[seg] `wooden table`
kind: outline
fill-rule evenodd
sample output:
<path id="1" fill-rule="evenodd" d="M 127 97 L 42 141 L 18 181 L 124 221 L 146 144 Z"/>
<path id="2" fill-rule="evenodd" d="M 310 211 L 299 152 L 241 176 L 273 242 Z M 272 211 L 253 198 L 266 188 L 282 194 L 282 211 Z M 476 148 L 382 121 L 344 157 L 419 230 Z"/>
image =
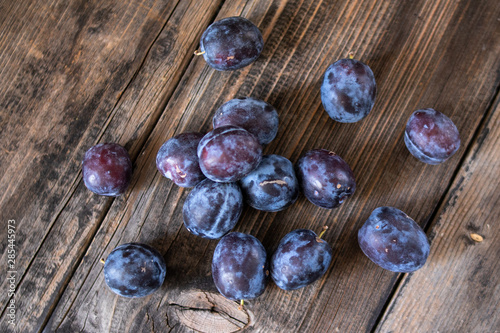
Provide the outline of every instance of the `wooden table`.
<path id="1" fill-rule="evenodd" d="M 2 283 L 0 332 L 192 332 L 229 332 L 243 330 L 252 332 L 500 332 L 500 93 L 500 6 L 498 0 L 332 1 L 190 0 L 3 0 L 0 4 L 0 166 Z M 184 131 L 210 131 L 213 112 L 224 102 L 243 95 L 263 99 L 276 107 L 281 118 L 278 136 L 263 152 L 280 154 L 295 162 L 304 151 L 321 147 L 335 151 L 349 163 L 357 178 L 357 192 L 338 209 L 328 210 L 311 205 L 303 196 L 287 210 L 276 213 L 259 212 L 246 206 L 235 230 L 255 235 L 271 253 L 285 234 L 298 227 L 319 230 L 326 224 L 331 228 L 324 237 L 334 248 L 334 259 L 325 276 L 311 286 L 292 292 L 283 291 L 270 282 L 263 296 L 247 302 L 243 311 L 217 293 L 211 277 L 211 257 L 217 242 L 195 237 L 183 227 L 182 206 L 189 189 L 179 188 L 156 172 L 155 159 L 159 147 L 169 138 Z M 413 274 L 397 274 L 381 269 L 366 258 L 357 245 L 356 234 L 373 209 L 380 206 L 394 206 L 406 212 L 425 229 L 431 242 L 431 253 L 426 266 Z M 353 125 L 331 121 L 321 105 L 320 88 L 323 73 L 330 64 L 351 52 L 373 69 L 379 87 L 375 107 L 367 118 Z M 169 273 L 160 291 L 142 299 L 127 299 L 114 295 L 105 285 L 101 261 L 119 244 L 132 241 L 153 245 L 164 255 Z M 255 64 L 235 72 L 218 72 L 207 66 L 202 57 L 194 57 L 202 33 L 213 21 L 230 16 L 245 16 L 259 27 L 266 43 L 262 54 Z M 454 121 L 461 133 L 462 147 L 449 161 L 437 166 L 425 165 L 409 154 L 402 140 L 407 117 L 416 109 L 430 107 L 442 111 Z M 86 150 L 99 142 L 118 142 L 127 148 L 135 165 L 131 187 L 119 198 L 97 196 L 85 188 L 81 174 L 81 160 Z M 9 249 L 15 249 L 15 263 L 8 267 Z M 9 225 L 14 232 L 15 240 L 8 243 Z M 483 241 L 473 241 L 472 234 L 481 235 Z"/>

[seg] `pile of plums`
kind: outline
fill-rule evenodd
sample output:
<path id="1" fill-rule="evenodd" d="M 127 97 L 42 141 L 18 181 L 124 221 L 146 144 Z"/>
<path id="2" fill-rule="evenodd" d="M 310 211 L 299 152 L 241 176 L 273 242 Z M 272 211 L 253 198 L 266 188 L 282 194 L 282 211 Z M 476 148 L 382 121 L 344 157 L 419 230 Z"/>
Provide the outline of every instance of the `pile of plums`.
<path id="1" fill-rule="evenodd" d="M 262 155 L 262 148 L 276 137 L 278 130 L 278 114 L 275 108 L 264 101 L 248 97 L 229 100 L 216 111 L 213 120 L 213 130 L 208 133 L 184 133 L 174 136 L 162 145 L 156 157 L 156 166 L 161 174 L 181 187 L 193 187 L 183 205 L 183 219 L 186 229 L 194 235 L 210 239 L 220 239 L 213 256 L 212 265 L 213 280 L 220 293 L 229 299 L 241 301 L 257 297 L 263 293 L 270 275 L 279 288 L 293 290 L 309 285 L 325 274 L 332 260 L 332 247 L 321 238 L 326 228 L 318 235 L 311 230 L 301 229 L 292 231 L 283 238 L 270 258 L 260 241 L 251 235 L 231 231 L 238 222 L 245 203 L 258 210 L 273 212 L 284 210 L 296 201 L 301 190 L 310 202 L 322 208 L 330 209 L 338 207 L 356 191 L 356 184 L 353 172 L 347 163 L 335 153 L 326 149 L 314 149 L 303 153 L 295 165 L 283 155 Z M 380 207 L 375 209 L 358 233 L 358 242 L 365 255 L 382 268 L 396 272 L 412 272 L 423 266 L 429 254 L 429 243 L 423 230 L 406 214 L 394 207 Z M 374 74 L 366 64 L 350 57 L 336 62 L 326 70 L 321 88 L 321 100 L 326 111 L 333 120 L 344 123 L 356 122 L 366 117 L 373 108 L 377 92 Z M 124 297 L 141 297 L 149 294 L 162 285 L 166 272 L 166 265 L 160 253 L 145 244 L 130 243 L 121 245 L 112 251 L 105 262 L 104 271 L 105 281 L 112 291 Z M 201 39 L 199 55 L 203 55 L 208 65 L 222 71 L 239 69 L 255 61 L 259 56 L 264 46 L 261 32 L 252 22 L 240 17 L 231 17 L 216 22 L 207 28 Z M 442 163 L 456 152 L 460 145 L 458 130 L 450 119 L 434 109 L 422 109 L 414 112 L 409 119 L 404 134 L 404 141 L 410 153 L 423 162 L 430 164 Z M 98 144 L 87 151 L 82 166 L 85 185 L 96 194 L 117 196 L 125 192 L 132 174 L 132 164 L 126 150 L 118 144 Z"/>
<path id="2" fill-rule="evenodd" d="M 260 241 L 253 236 L 231 231 L 238 221 L 245 203 L 258 210 L 273 212 L 280 211 L 290 206 L 297 200 L 300 187 L 312 203 L 325 208 L 337 207 L 356 190 L 354 176 L 348 164 L 333 152 L 323 149 L 317 149 L 306 152 L 294 167 L 291 161 L 280 155 L 262 155 L 262 147 L 274 139 L 278 131 L 278 114 L 274 107 L 264 101 L 248 97 L 230 100 L 215 111 L 212 131 L 204 135 L 200 133 L 182 133 L 166 141 L 158 152 L 156 162 L 159 171 L 179 186 L 194 186 L 184 202 L 183 211 L 184 225 L 191 234 L 210 239 L 221 239 L 216 247 L 212 262 L 212 271 L 215 284 L 222 295 L 233 300 L 251 299 L 263 294 L 269 274 L 279 287 L 286 290 L 298 289 L 315 281 L 326 272 L 332 257 L 332 248 L 312 231 L 303 229 L 293 231 L 283 238 L 273 256 L 268 262 L 266 251 Z"/>

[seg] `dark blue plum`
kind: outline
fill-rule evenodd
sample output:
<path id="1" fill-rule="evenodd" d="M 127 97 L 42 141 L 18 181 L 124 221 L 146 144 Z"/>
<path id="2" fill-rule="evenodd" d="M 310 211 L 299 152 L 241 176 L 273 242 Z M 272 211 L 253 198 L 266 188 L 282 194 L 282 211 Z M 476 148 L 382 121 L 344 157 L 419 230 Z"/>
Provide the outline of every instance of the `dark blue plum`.
<path id="1" fill-rule="evenodd" d="M 206 29 L 201 38 L 200 48 L 207 63 L 213 68 L 220 71 L 233 70 L 239 69 L 248 65 L 255 61 L 261 53 L 264 45 L 262 35 L 258 28 L 250 21 L 242 17 L 229 17 L 213 23 Z"/>
<path id="2" fill-rule="evenodd" d="M 332 250 L 329 244 L 325 241 L 317 236 L 312 230 L 304 229 L 298 229 L 287 234 L 280 242 L 270 261 L 271 277 L 279 288 L 286 290 L 293 290 L 301 288 L 313 283 L 324 275 L 330 264 L 332 259 Z"/>
<path id="3" fill-rule="evenodd" d="M 247 131 L 239 127 L 230 125 L 220 127 L 213 130 L 203 137 L 198 146 L 197 151 L 200 167 L 202 171 L 209 179 L 219 182 L 233 182 L 237 181 L 249 173 L 257 167 L 262 157 L 262 147 L 255 136 Z"/>
<path id="4" fill-rule="evenodd" d="M 152 293 L 161 287 L 165 278 L 166 272 L 166 264 L 161 254 L 153 248 L 145 244 L 135 243 L 127 243 L 119 246 L 110 253 L 104 264 L 104 273 L 105 281 L 109 288 L 115 293 L 121 296 L 134 298 L 146 296 Z"/>
<path id="5" fill-rule="evenodd" d="M 233 99 L 225 103 L 217 110 L 213 119 L 213 127 L 216 128 L 227 125 L 234 125 L 243 128 L 256 136 L 261 145 L 268 144 L 275 138 L 278 131 L 279 118 L 276 109 L 271 105 L 264 101 L 248 97 Z"/>
<path id="6" fill-rule="evenodd" d="M 373 107 L 375 101 L 377 90 L 375 79 L 372 71 L 369 66 L 357 60 L 351 59 L 341 59 L 333 64 L 326 70 L 321 88 L 321 97 L 324 108 L 333 120 L 344 123 L 352 123 L 360 120 L 367 116 Z"/>
<path id="7" fill-rule="evenodd" d="M 376 264 L 385 269 L 390 271 L 407 273 L 415 271 L 422 267 L 425 263 L 429 254 L 430 246 L 425 233 L 416 222 L 400 210 L 392 207 L 379 207 L 373 211 L 369 218 L 358 232 L 358 241 L 361 248 L 365 255 Z"/>
<path id="8" fill-rule="evenodd" d="M 444 162 L 454 154 L 460 148 L 460 139 L 458 130 L 454 123 L 445 115 L 431 108 L 415 111 L 410 117 L 407 123 L 405 131 L 404 140 L 407 147 L 411 154 L 421 161 L 428 164 L 435 165 Z"/>
<path id="9" fill-rule="evenodd" d="M 195 132 L 191 133 L 182 133 L 170 139 L 164 143 L 158 152 L 156 159 L 156 164 L 157 168 L 163 176 L 171 180 L 177 185 L 183 187 L 192 187 L 196 185 L 201 181 L 206 178 L 199 166 L 197 152 L 197 147 L 204 134 Z"/>
<path id="10" fill-rule="evenodd" d="M 307 152 L 300 158 L 296 165 L 296 173 L 301 187 L 304 194 L 310 202 L 320 207 L 330 209 L 335 208 L 341 205 L 345 199 L 352 195 L 355 191 L 356 185 L 353 173 L 348 164 L 341 158 L 333 152 L 323 149 L 315 149 Z"/>
<path id="11" fill-rule="evenodd" d="M 298 199 L 299 189 L 298 181 L 292 164 L 287 158 L 277 155 L 265 155 L 257 168 L 239 181 L 246 203 L 255 209 L 274 212 L 282 210 L 294 203 Z"/>
<path id="12" fill-rule="evenodd" d="M 243 197 L 239 186 L 235 183 L 222 183 L 214 182 L 209 179 L 205 179 L 194 188 L 189 194 L 184 203 L 183 212 L 184 225 L 192 234 L 210 239 L 216 239 L 220 238 L 229 232 L 237 223 L 243 208 Z"/>
<path id="13" fill-rule="evenodd" d="M 219 242 L 214 252 L 212 264 L 212 275 L 216 286 L 219 292 L 225 297 L 231 300 L 247 300 L 255 298 L 259 296 L 264 292 L 268 279 L 269 274 L 266 251 L 260 241 L 256 238 L 250 235 L 237 232 L 232 232 L 223 237 Z"/>
<path id="14" fill-rule="evenodd" d="M 104 143 L 91 147 L 85 154 L 82 164 L 82 171 L 84 183 L 88 189 L 97 194 L 107 196 L 119 196 L 125 192 L 130 183 L 132 172 L 132 162 L 126 149 L 120 145 L 115 143 Z"/>

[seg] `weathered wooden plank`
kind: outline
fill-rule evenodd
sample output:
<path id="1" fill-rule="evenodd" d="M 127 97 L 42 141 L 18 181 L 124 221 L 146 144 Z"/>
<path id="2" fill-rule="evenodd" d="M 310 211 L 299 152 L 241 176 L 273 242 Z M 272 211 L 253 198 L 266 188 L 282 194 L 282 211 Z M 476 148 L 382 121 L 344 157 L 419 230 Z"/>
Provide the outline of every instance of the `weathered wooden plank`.
<path id="1" fill-rule="evenodd" d="M 56 320 L 60 316 L 64 319 L 66 315 L 72 315 L 67 313 L 69 307 L 73 305 L 74 297 L 79 295 L 80 289 L 73 287 L 73 283 L 71 282 L 55 312 L 54 316 L 49 322 L 46 331 L 52 331 L 58 328 L 61 323 Z M 167 107 L 160 124 L 157 128 L 163 137 L 171 137 L 179 125 L 180 117 L 184 117 L 182 106 L 173 108 Z M 112 316 L 110 312 L 115 313 L 121 313 L 114 307 L 106 307 L 107 303 L 97 302 L 97 306 L 103 306 L 104 316 L 107 316 L 115 318 L 110 322 L 106 319 L 102 327 L 91 326 L 96 330 L 122 330 L 126 327 L 132 330 L 134 330 L 127 325 L 129 324 L 125 319 L 122 323 L 117 317 Z M 127 219 L 129 218 L 128 213 L 122 209 L 118 208 L 118 214 L 126 213 L 123 215 L 110 225 L 109 226 L 106 222 L 96 235 L 94 239 L 102 239 L 104 236 L 104 242 L 108 243 L 111 236 L 121 232 L 122 227 L 116 227 L 122 218 Z M 161 229 L 169 225 L 160 222 L 160 224 L 154 226 L 155 230 L 150 229 L 151 226 L 146 224 L 136 225 L 135 233 L 140 229 L 140 234 L 146 237 L 151 236 L 152 231 L 155 236 L 163 235 L 165 230 Z M 135 198 L 129 197 L 126 203 L 134 205 L 133 203 L 135 202 L 143 205 L 142 199 L 148 201 L 147 198 L 150 194 L 151 189 L 146 188 L 141 186 L 144 192 L 140 191 L 132 191 L 130 194 Z M 222 17 L 231 15 L 227 13 L 241 13 L 246 7 L 246 2 L 239 3 L 233 2 L 227 5 L 221 13 Z M 80 281 L 74 283 L 78 285 L 88 279 L 95 279 L 91 270 L 88 277 L 89 271 L 86 269 L 78 269 L 73 280 Z M 135 318 L 135 312 L 139 310 L 143 311 L 148 309 L 142 307 L 134 307 L 134 310 L 130 309 L 127 309 L 127 314 L 130 314 L 129 318 Z M 144 220 L 151 213 L 147 211 L 143 211 L 139 216 L 134 216 L 133 219 Z M 173 187 L 173 200 L 182 202 L 179 197 L 179 189 Z M 94 264 L 93 259 L 89 259 L 87 254 L 83 261 L 81 266 L 85 266 L 89 264 Z M 155 326 L 159 331 L 162 331 L 162 327 L 166 327 L 164 321 L 160 320 Z M 140 175 L 144 175 L 144 166 L 138 164 L 138 168 L 142 170 L 136 170 L 136 174 Z M 63 325 L 59 327 L 64 330 L 72 330 L 77 328 Z M 188 105 L 192 98 L 184 98 L 180 97 Z M 163 208 L 168 212 L 163 214 L 168 214 L 171 208 L 167 206 Z M 189 69 L 185 77 L 196 77 L 190 75 L 191 73 Z M 202 68 L 205 66 L 203 62 L 198 61 L 198 63 Z M 148 242 L 152 243 L 154 238 L 149 237 Z M 142 178 L 136 181 L 144 184 Z M 213 70 L 206 70 L 207 73 L 213 73 Z M 171 184 L 166 183 L 161 179 L 162 183 L 170 186 Z M 156 209 L 162 210 L 161 204 Z M 179 212 L 176 210 L 175 215 L 179 216 Z M 204 75 L 199 80 L 204 81 Z M 177 93 L 173 96 L 175 97 L 179 98 Z M 132 186 L 135 187 L 135 183 L 134 180 Z M 155 175 L 156 171 L 150 174 Z M 101 257 L 101 253 L 98 253 L 99 257 Z M 97 316 L 97 312 L 92 314 Z M 179 230 L 180 225 L 176 226 Z M 86 322 L 85 321 L 82 317 L 82 322 Z M 103 252 L 98 249 L 97 248 L 98 252 Z M 166 195 L 170 197 L 170 193 Z M 196 243 L 192 245 L 196 247 Z M 95 325 L 95 321 L 91 324 Z M 140 155 L 142 158 L 143 154 Z"/>
<path id="2" fill-rule="evenodd" d="M 414 109 L 431 106 L 444 112 L 451 111 L 453 121 L 460 123 L 462 139 L 472 133 L 472 129 L 483 116 L 473 113 L 478 110 L 472 104 L 477 102 L 484 113 L 498 86 L 498 74 L 490 70 L 499 66 L 496 59 L 488 65 L 480 63 L 483 50 L 492 48 L 498 52 L 498 28 L 494 27 L 493 17 L 481 18 L 483 7 L 477 8 L 470 2 L 454 3 L 453 14 L 449 13 L 451 3 L 425 2 L 422 8 L 416 11 L 415 36 L 409 35 L 398 60 L 394 64 L 387 81 L 396 86 L 392 96 L 383 99 L 381 109 L 392 109 L 390 113 L 379 118 L 382 128 L 372 125 L 372 129 L 379 133 L 375 143 L 358 135 L 359 142 L 355 142 L 352 146 L 361 146 L 356 155 L 362 160 L 363 168 L 358 169 L 358 175 L 367 170 L 369 179 L 361 190 L 366 199 L 357 204 L 348 220 L 357 222 L 340 238 L 339 251 L 346 256 L 333 270 L 338 270 L 337 274 L 344 274 L 346 267 L 351 277 L 348 282 L 340 283 L 320 292 L 335 295 L 341 291 L 341 296 L 320 299 L 315 302 L 300 329 L 313 331 L 320 328 L 352 332 L 368 330 L 373 326 L 385 302 L 385 297 L 378 297 L 374 295 L 387 295 L 396 275 L 388 272 L 381 272 L 365 258 L 355 243 L 357 230 L 376 206 L 389 205 L 402 209 L 424 226 L 430 218 L 442 193 L 446 188 L 451 172 L 445 170 L 449 165 L 435 167 L 422 165 L 408 154 L 402 140 L 404 125 L 408 116 Z M 484 87 L 487 76 L 491 79 L 490 94 L 487 98 L 475 87 Z M 366 268 L 362 270 L 348 262 L 361 259 Z M 386 135 L 387 127 L 398 126 L 397 135 Z M 475 40 L 469 32 L 476 36 L 486 32 L 491 31 L 482 41 Z M 427 52 L 437 52 L 431 59 L 425 59 Z M 474 78 L 472 72 L 480 68 L 481 74 Z M 473 52 L 470 43 L 474 43 L 474 48 L 481 48 L 480 52 Z M 314 319 L 317 312 L 323 313 L 320 320 Z M 427 35 L 432 37 L 428 40 L 421 34 L 428 30 Z M 335 314 L 335 320 L 331 320 L 328 312 Z M 372 307 L 373 315 L 368 319 L 368 312 Z M 358 321 L 367 322 L 360 328 Z M 358 280 L 359 274 L 369 274 Z M 465 147 L 469 139 L 461 141 Z M 414 93 L 406 95 L 407 88 Z M 418 49 L 427 46 L 427 51 Z M 352 273 L 356 276 L 353 284 Z M 371 156 L 362 157 L 365 153 Z M 416 62 L 411 61 L 413 55 Z"/>
<path id="3" fill-rule="evenodd" d="M 164 330 L 187 331 L 194 329 L 205 331 L 220 325 L 215 318 L 207 320 L 202 327 L 191 324 L 187 317 L 212 315 L 227 322 L 228 327 L 234 327 L 234 315 L 216 300 L 210 274 L 211 255 L 216 243 L 194 237 L 183 229 L 181 211 L 188 190 L 175 187 L 156 172 L 154 162 L 157 151 L 163 142 L 174 134 L 189 130 L 210 130 L 211 115 L 218 106 L 232 97 L 248 95 L 268 100 L 280 111 L 281 125 L 277 139 L 266 148 L 266 152 L 279 153 L 295 161 L 305 149 L 323 147 L 335 150 L 351 164 L 358 179 L 358 193 L 338 210 L 328 211 L 313 206 L 303 198 L 286 211 L 270 214 L 246 208 L 237 230 L 251 233 L 261 239 L 268 250 L 272 251 L 281 237 L 293 229 L 301 227 L 318 229 L 325 223 L 331 224 L 331 230 L 324 238 L 335 245 L 335 261 L 324 278 L 312 286 L 293 292 L 284 292 L 271 284 L 261 298 L 247 303 L 244 317 L 237 319 L 255 331 L 367 331 L 373 326 L 391 290 L 397 275 L 378 268 L 363 256 L 356 243 L 356 231 L 376 206 L 392 205 L 404 210 L 423 226 L 435 209 L 449 182 L 464 150 L 443 165 L 427 166 L 414 159 L 403 146 L 402 135 L 407 118 L 416 108 L 433 106 L 451 116 L 461 132 L 463 145 L 467 146 L 498 86 L 500 80 L 491 68 L 498 68 L 499 37 L 494 24 L 500 10 L 493 1 L 474 3 L 470 1 L 363 2 L 340 1 L 335 4 L 311 1 L 268 2 L 267 1 L 226 2 L 218 16 L 244 15 L 257 24 L 264 33 L 266 44 L 262 57 L 251 67 L 232 73 L 215 72 L 197 58 L 189 67 L 137 161 L 133 186 L 127 196 L 113 203 L 82 262 L 68 285 L 46 330 L 131 331 Z M 378 101 L 371 115 L 358 124 L 339 124 L 331 121 L 321 107 L 319 89 L 322 73 L 331 62 L 345 55 L 352 50 L 373 68 L 379 85 Z M 130 300 L 113 295 L 105 286 L 99 259 L 104 257 L 116 246 L 127 241 L 142 241 L 157 247 L 165 255 L 169 274 L 160 291 L 144 299 Z"/>
<path id="4" fill-rule="evenodd" d="M 500 98 L 497 98 L 493 110 L 468 155 L 430 228 L 431 252 L 428 262 L 416 275 L 405 275 L 388 309 L 377 328 L 376 332 L 398 332 L 402 331 L 419 332 L 500 332 L 500 261 L 500 230 L 497 225 L 500 218 L 500 181 L 498 175 L 500 175 Z"/>
<path id="5" fill-rule="evenodd" d="M 11 37 L 5 39 L 5 56 L 0 57 L 12 72 L 4 73 L 0 87 L 5 93 L 4 104 L 12 109 L 2 109 L 2 119 L 9 123 L 1 139 L 14 156 L 12 160 L 5 158 L 0 166 L 4 172 L 0 185 L 7 190 L 2 192 L 2 220 L 15 219 L 17 223 L 17 290 L 16 294 L 17 314 L 15 330 L 21 332 L 39 330 L 47 319 L 102 220 L 111 200 L 91 194 L 83 185 L 79 173 L 81 159 L 85 150 L 97 142 L 114 141 L 123 144 L 135 158 L 157 120 L 191 58 L 200 34 L 210 22 L 220 5 L 219 1 L 196 4 L 190 1 L 135 3 L 131 1 L 118 4 L 108 1 L 96 4 L 86 2 L 79 8 L 76 3 L 60 4 L 61 11 L 45 15 L 50 22 L 51 15 L 60 16 L 60 26 L 52 27 L 43 18 L 44 12 L 35 21 L 45 28 L 40 30 L 33 43 L 40 43 L 39 52 L 50 54 L 31 60 L 28 46 L 13 48 L 21 54 L 28 52 L 26 59 L 18 55 L 12 57 L 9 43 L 17 42 Z M 31 96 L 23 103 L 12 104 L 9 99 L 12 94 L 19 93 L 19 80 L 26 89 L 39 89 L 41 79 L 57 83 L 57 90 L 53 86 L 40 96 Z M 23 77 L 15 71 L 26 66 L 36 68 L 42 62 L 55 69 L 34 81 L 32 76 Z M 14 158 L 27 159 L 38 154 L 45 157 L 20 167 Z M 10 14 L 21 18 L 29 5 L 22 5 Z M 0 325 L 0 331 L 14 328 L 7 323 L 4 310 Z M 33 11 L 50 10 L 39 4 L 31 3 Z M 1 303 L 3 311 L 8 303 L 7 293 L 3 293 Z M 2 242 L 2 254 L 6 260 L 6 242 Z M 75 52 L 74 57 L 61 57 L 66 52 Z M 77 34 L 73 44 L 67 43 L 73 34 Z M 31 108 L 39 108 L 40 112 L 29 114 Z M 6 229 L 1 231 L 3 240 L 7 238 Z M 29 133 L 23 133 L 23 126 L 28 126 Z M 43 146 L 32 146 L 39 141 Z M 29 30 L 19 26 L 18 31 Z M 8 283 L 2 278 L 2 287 Z M 2 32 L 9 30 L 2 26 Z M 53 180 L 46 178 L 53 174 Z"/>
<path id="6" fill-rule="evenodd" d="M 0 91 L 1 101 L 2 133 L 0 145 L 4 151 L 0 156 L 1 220 L 15 219 L 18 227 L 16 236 L 17 254 L 16 268 L 19 278 L 23 275 L 58 214 L 63 208 L 78 184 L 81 156 L 102 134 L 103 127 L 113 115 L 112 111 L 121 94 L 140 65 L 151 44 L 163 26 L 158 17 L 168 16 L 174 6 L 170 3 L 152 2 L 148 4 L 138 2 L 40 1 L 12 1 L 2 26 Z M 6 262 L 5 242 L 1 242 L 2 262 Z M 8 298 L 4 292 L 0 297 L 3 310 Z M 0 230 L 2 239 L 6 238 L 6 230 Z M 100 198 L 97 202 L 104 204 L 108 199 Z M 2 288 L 6 284 L 2 278 Z"/>

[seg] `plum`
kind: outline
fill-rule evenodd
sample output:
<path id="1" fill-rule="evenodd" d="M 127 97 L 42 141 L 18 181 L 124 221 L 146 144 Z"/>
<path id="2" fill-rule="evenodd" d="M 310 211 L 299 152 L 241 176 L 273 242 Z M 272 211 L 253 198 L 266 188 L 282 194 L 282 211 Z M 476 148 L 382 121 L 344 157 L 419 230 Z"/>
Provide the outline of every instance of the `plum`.
<path id="1" fill-rule="evenodd" d="M 287 158 L 277 155 L 264 155 L 258 167 L 239 181 L 246 203 L 255 209 L 274 212 L 282 210 L 293 204 L 297 200 L 299 193 L 299 184 L 292 164 Z"/>
<path id="2" fill-rule="evenodd" d="M 415 271 L 422 267 L 425 263 L 429 254 L 430 246 L 426 235 L 420 226 L 412 219 L 402 211 L 393 207 L 380 207 L 374 210 L 362 227 L 358 232 L 358 242 L 363 252 L 369 259 L 382 268 L 395 272 L 402 272 L 407 273 Z"/>
<path id="3" fill-rule="evenodd" d="M 279 288 L 286 290 L 293 290 L 302 288 L 314 282 L 324 275 L 330 264 L 332 259 L 332 250 L 329 244 L 318 236 L 312 230 L 306 229 L 298 229 L 287 234 L 280 242 L 270 261 L 271 273 L 271 277 Z"/>
<path id="4" fill-rule="evenodd" d="M 256 136 L 260 144 L 263 145 L 270 143 L 275 138 L 278 131 L 278 127 L 279 121 L 278 114 L 275 108 L 269 104 L 263 101 L 249 97 L 244 97 L 231 100 L 223 104 L 215 113 L 213 120 L 213 127 L 215 128 L 227 125 L 235 125 L 243 128 Z"/>
<path id="5" fill-rule="evenodd" d="M 212 275 L 216 286 L 219 292 L 225 297 L 231 300 L 246 300 L 255 298 L 261 295 L 265 290 L 267 284 L 269 271 L 268 270 L 267 255 L 265 249 L 259 240 L 253 236 L 237 232 L 232 232 L 221 238 L 214 252 L 212 263 Z"/>
<path id="6" fill-rule="evenodd" d="M 164 143 L 159 150 L 156 159 L 157 168 L 163 176 L 171 180 L 177 185 L 183 187 L 191 187 L 195 186 L 201 181 L 206 178 L 199 166 L 197 151 L 197 147 L 201 139 L 204 135 L 202 133 L 194 132 L 192 133 L 183 133 L 173 137 Z"/>
<path id="7" fill-rule="evenodd" d="M 105 196 L 119 196 L 125 192 L 130 183 L 132 172 L 132 163 L 129 155 L 126 149 L 120 145 L 115 143 L 103 143 L 92 147 L 86 152 L 82 164 L 82 173 L 85 186 L 91 191 L 97 194 Z"/>
<path id="8" fill-rule="evenodd" d="M 193 234 L 205 238 L 212 239 L 216 239 L 220 238 L 229 232 L 237 223 L 243 208 L 243 197 L 239 186 L 235 183 L 226 183 L 214 182 L 209 179 L 205 179 L 196 186 L 189 194 L 184 203 L 183 210 L 183 218 L 185 227 Z"/>
<path id="9" fill-rule="evenodd" d="M 296 173 L 301 187 L 304 194 L 309 201 L 320 207 L 330 209 L 340 206 L 346 198 L 350 197 L 355 191 L 356 185 L 353 173 L 348 164 L 339 156 L 333 152 L 323 149 L 313 149 L 305 153 L 299 160 L 296 165 Z"/>
<path id="10" fill-rule="evenodd" d="M 454 123 L 444 114 L 431 108 L 415 111 L 410 117 L 405 128 L 404 141 L 411 154 L 422 162 L 433 165 L 439 164 L 445 161 L 457 152 L 460 146 L 460 139 L 458 130 Z"/>
<path id="11" fill-rule="evenodd" d="M 155 249 L 145 244 L 137 243 L 127 243 L 119 246 L 112 251 L 107 258 L 104 265 L 104 272 L 105 282 L 112 291 L 121 296 L 134 298 L 147 296 L 160 288 L 164 281 L 166 274 L 166 264 L 161 254 Z"/>
<path id="12" fill-rule="evenodd" d="M 256 60 L 262 52 L 264 44 L 261 32 L 252 22 L 242 17 L 228 17 L 213 23 L 206 29 L 201 38 L 200 45 L 201 54 L 203 54 L 205 61 L 213 68 L 220 71 L 234 70 L 242 68 L 250 64 Z"/>
<path id="13" fill-rule="evenodd" d="M 376 82 L 372 71 L 370 67 L 360 61 L 353 59 L 341 59 L 334 63 L 326 70 L 321 88 L 321 100 L 326 111 L 333 120 L 344 123 L 351 123 L 356 122 L 366 117 L 374 106 L 377 91 Z"/>
<path id="14" fill-rule="evenodd" d="M 262 147 L 255 136 L 242 128 L 235 126 L 230 125 L 217 128 L 205 135 L 201 140 L 198 146 L 197 151 L 200 167 L 202 171 L 209 179 L 219 182 L 233 182 L 237 181 L 249 173 L 257 167 L 262 157 Z"/>

